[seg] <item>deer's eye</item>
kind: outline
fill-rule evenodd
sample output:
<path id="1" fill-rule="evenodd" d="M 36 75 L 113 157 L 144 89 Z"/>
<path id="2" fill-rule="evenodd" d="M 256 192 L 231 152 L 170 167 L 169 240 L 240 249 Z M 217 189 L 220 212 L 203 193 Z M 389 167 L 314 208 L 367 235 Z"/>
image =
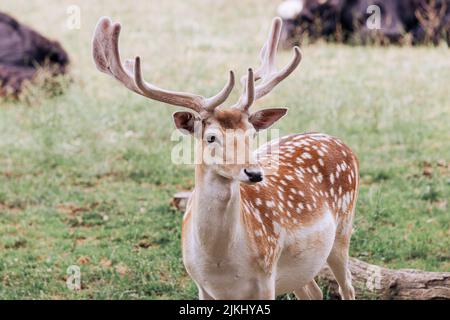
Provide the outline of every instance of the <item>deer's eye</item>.
<path id="1" fill-rule="evenodd" d="M 212 135 L 208 135 L 206 139 L 208 143 L 212 143 L 216 141 L 216 136 Z"/>

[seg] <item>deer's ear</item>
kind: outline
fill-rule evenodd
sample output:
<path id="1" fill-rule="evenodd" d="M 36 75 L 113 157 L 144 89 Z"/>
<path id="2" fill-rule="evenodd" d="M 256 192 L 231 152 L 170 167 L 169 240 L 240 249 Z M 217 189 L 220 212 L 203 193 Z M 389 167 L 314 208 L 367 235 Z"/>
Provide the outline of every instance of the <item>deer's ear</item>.
<path id="1" fill-rule="evenodd" d="M 258 131 L 266 129 L 273 125 L 277 121 L 281 118 L 286 114 L 288 109 L 284 108 L 272 108 L 270 109 L 265 109 L 258 111 L 254 113 L 249 117 L 249 121 L 254 127 Z"/>
<path id="2" fill-rule="evenodd" d="M 179 112 L 175 112 L 173 115 L 174 122 L 177 129 L 178 129 L 185 134 L 194 134 L 195 124 L 195 116 L 194 114 L 190 112 L 181 111 Z"/>

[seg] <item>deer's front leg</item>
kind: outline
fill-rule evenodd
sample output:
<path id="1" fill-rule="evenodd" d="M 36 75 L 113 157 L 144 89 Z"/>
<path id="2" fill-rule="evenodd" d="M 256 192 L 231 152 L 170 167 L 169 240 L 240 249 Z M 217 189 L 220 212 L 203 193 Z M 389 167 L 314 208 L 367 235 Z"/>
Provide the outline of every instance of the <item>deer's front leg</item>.
<path id="1" fill-rule="evenodd" d="M 274 285 L 270 287 L 260 291 L 256 297 L 255 297 L 251 299 L 260 300 L 275 300 L 275 287 Z"/>

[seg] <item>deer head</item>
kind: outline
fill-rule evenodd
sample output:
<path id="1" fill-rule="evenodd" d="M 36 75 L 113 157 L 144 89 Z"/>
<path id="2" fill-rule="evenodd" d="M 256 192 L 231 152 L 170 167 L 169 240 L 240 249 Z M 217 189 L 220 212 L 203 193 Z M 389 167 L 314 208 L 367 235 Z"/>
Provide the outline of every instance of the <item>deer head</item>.
<path id="1" fill-rule="evenodd" d="M 254 102 L 267 94 L 279 83 L 292 73 L 301 61 L 301 53 L 299 47 L 294 47 L 294 54 L 292 60 L 282 70 L 276 70 L 275 59 L 281 32 L 282 21 L 279 17 L 273 20 L 269 36 L 260 53 L 261 65 L 254 71 L 250 68 L 247 75 L 242 78 L 243 92 L 237 103 L 228 108 L 222 108 L 233 88 L 235 83 L 234 73 L 230 70 L 228 81 L 223 89 L 214 96 L 209 98 L 189 93 L 170 91 L 146 82 L 143 78 L 140 58 L 136 57 L 133 61 L 127 60 L 123 65 L 120 58 L 118 42 L 121 27 L 119 23 L 112 23 L 109 18 L 101 18 L 96 27 L 93 42 L 93 55 L 96 66 L 101 71 L 112 76 L 129 89 L 148 98 L 169 104 L 190 109 L 192 111 L 181 111 L 174 113 L 173 117 L 176 127 L 186 133 L 193 135 L 201 141 L 201 150 L 207 150 L 203 154 L 208 156 L 203 165 L 210 167 L 217 173 L 225 178 L 238 180 L 245 183 L 255 183 L 263 180 L 263 172 L 251 154 L 251 144 L 257 132 L 268 128 L 287 113 L 287 109 L 283 108 L 264 109 L 253 113 L 249 111 Z"/>

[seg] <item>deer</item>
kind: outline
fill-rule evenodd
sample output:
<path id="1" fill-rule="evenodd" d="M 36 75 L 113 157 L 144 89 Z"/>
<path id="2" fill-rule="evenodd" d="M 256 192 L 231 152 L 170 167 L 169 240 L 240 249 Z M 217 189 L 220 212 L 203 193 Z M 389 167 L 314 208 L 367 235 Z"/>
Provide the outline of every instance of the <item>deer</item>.
<path id="1" fill-rule="evenodd" d="M 283 136 L 252 151 L 252 144 L 259 133 L 269 128 L 287 114 L 287 108 L 270 108 L 251 112 L 250 107 L 292 73 L 300 63 L 303 55 L 298 47 L 293 47 L 293 57 L 283 69 L 277 69 L 275 62 L 282 22 L 278 17 L 273 19 L 268 38 L 260 53 L 260 65 L 254 71 L 251 67 L 241 79 L 242 93 L 237 102 L 229 107 L 224 105 L 235 84 L 234 72 L 230 71 L 227 83 L 216 95 L 209 97 L 163 89 L 145 81 L 142 74 L 140 57 L 121 63 L 118 43 L 121 25 L 104 16 L 98 22 L 93 39 L 93 57 L 98 70 L 112 76 L 130 90 L 147 98 L 187 109 L 173 113 L 175 127 L 199 141 L 194 153 L 214 154 L 213 158 L 195 164 L 195 186 L 188 201 L 182 224 L 182 256 L 186 270 L 198 288 L 199 300 L 233 299 L 275 299 L 279 294 L 294 293 L 298 299 L 322 299 L 324 295 L 314 279 L 327 263 L 338 282 L 341 299 L 355 299 L 355 294 L 348 266 L 350 241 L 359 185 L 359 162 L 353 151 L 339 139 L 323 133 L 300 133 Z M 248 155 L 241 161 L 231 161 L 229 154 L 237 151 L 239 144 Z M 249 134 L 237 134 L 230 140 L 227 135 L 238 130 Z"/>

